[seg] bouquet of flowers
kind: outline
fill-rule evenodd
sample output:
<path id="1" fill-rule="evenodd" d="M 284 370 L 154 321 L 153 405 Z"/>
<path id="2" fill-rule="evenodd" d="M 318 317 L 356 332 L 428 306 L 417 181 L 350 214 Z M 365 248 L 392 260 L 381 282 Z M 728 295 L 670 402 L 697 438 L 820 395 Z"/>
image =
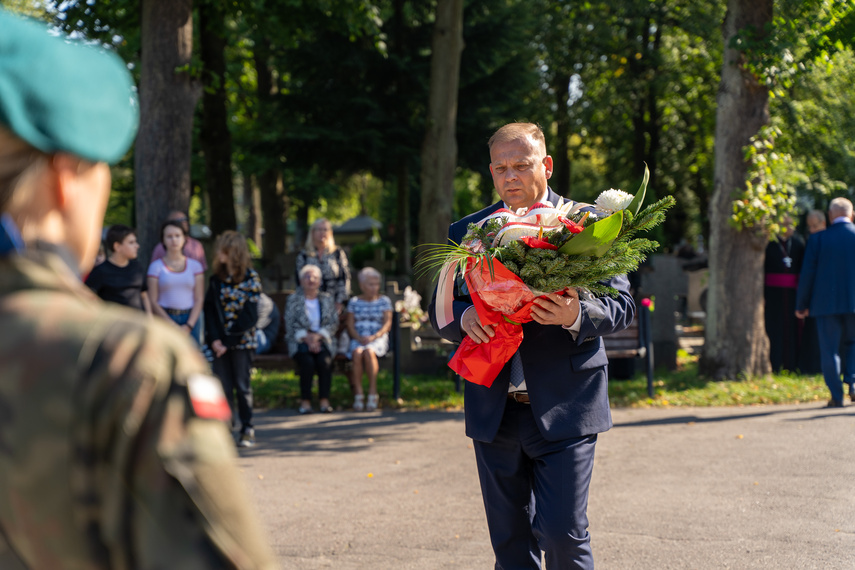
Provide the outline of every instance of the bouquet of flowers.
<path id="1" fill-rule="evenodd" d="M 395 311 L 400 313 L 400 323 L 412 323 L 412 329 L 419 329 L 423 323 L 427 321 L 427 316 L 421 307 L 422 296 L 414 290 L 410 286 L 406 286 L 403 295 L 403 299 L 396 302 L 395 307 Z"/>
<path id="2" fill-rule="evenodd" d="M 537 298 L 549 292 L 559 293 L 569 288 L 585 289 L 588 295 L 617 295 L 617 291 L 602 282 L 614 277 L 634 271 L 659 244 L 655 241 L 634 237 L 638 232 L 649 230 L 664 221 L 665 211 L 675 203 L 674 197 L 668 196 L 642 209 L 649 175 L 646 167 L 642 184 L 635 196 L 619 190 L 605 190 L 593 204 L 570 202 L 557 206 L 539 203 L 524 211 L 498 210 L 477 224 L 470 224 L 462 243 L 436 246 L 417 263 L 421 271 L 438 270 L 436 317 L 440 329 L 453 321 L 452 303 L 454 280 L 461 274 L 483 325 L 495 325 L 494 336 L 488 343 L 478 344 L 466 336 L 448 365 L 468 381 L 488 386 L 516 351 L 523 340 L 522 324 L 531 321 L 531 308 Z"/>

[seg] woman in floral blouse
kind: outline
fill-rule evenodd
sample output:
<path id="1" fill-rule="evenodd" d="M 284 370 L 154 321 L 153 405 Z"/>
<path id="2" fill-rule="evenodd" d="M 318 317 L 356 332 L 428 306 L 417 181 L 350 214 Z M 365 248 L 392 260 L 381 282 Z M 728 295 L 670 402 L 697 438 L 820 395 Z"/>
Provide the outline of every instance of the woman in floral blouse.
<path id="1" fill-rule="evenodd" d="M 255 327 L 258 317 L 257 307 L 261 289 L 260 277 L 251 266 L 250 254 L 244 237 L 236 231 L 226 231 L 218 237 L 216 242 L 212 274 L 205 299 L 205 315 L 206 339 L 215 356 L 212 366 L 214 373 L 220 378 L 234 417 L 234 392 L 237 396 L 238 415 L 241 422 L 241 429 L 238 445 L 242 447 L 252 446 L 255 442 L 252 415 L 253 400 L 250 380 L 251 358 L 256 347 Z"/>

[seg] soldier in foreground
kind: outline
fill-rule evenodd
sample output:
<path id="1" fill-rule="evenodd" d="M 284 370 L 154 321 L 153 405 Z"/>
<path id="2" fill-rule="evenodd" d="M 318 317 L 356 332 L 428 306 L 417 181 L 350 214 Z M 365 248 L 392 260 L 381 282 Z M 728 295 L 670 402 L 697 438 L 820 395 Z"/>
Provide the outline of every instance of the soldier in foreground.
<path id="1" fill-rule="evenodd" d="M 0 348 L 0 567 L 43 569 L 82 568 L 182 568 L 275 568 L 275 564 L 234 465 L 234 445 L 224 421 L 230 413 L 219 382 L 210 376 L 202 357 L 176 329 L 119 305 L 106 305 L 81 283 L 78 274 L 91 268 L 96 253 L 111 183 L 109 164 L 118 161 L 132 144 L 138 123 L 137 107 L 128 70 L 115 55 L 49 35 L 43 26 L 16 18 L 0 9 Z"/>

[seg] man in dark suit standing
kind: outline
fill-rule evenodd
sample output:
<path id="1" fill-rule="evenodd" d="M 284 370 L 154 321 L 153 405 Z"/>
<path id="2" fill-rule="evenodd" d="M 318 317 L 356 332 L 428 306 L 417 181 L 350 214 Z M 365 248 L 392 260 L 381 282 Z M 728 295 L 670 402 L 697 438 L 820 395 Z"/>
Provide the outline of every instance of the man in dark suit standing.
<path id="1" fill-rule="evenodd" d="M 542 550 L 549 569 L 593 568 L 586 510 L 597 434 L 612 427 L 607 390 L 607 360 L 601 336 L 625 329 L 632 321 L 635 309 L 627 279 L 621 275 L 608 283 L 620 292 L 617 298 L 596 298 L 571 290 L 538 300 L 532 314 L 534 321 L 523 325 L 524 339 L 518 350 L 489 387 L 467 382 L 465 388 L 466 434 L 473 439 L 482 492 L 497 569 L 540 568 Z M 514 122 L 499 129 L 488 142 L 491 158 L 490 169 L 500 201 L 449 226 L 449 240 L 460 244 L 469 223 L 480 221 L 503 206 L 515 212 L 547 200 L 557 207 L 565 202 L 546 185 L 553 168 L 552 158 L 546 154 L 544 135 L 538 125 Z M 467 334 L 477 343 L 488 342 L 494 334 L 492 326 L 483 326 L 468 294 L 456 285 L 453 305 L 454 321 L 440 329 L 433 305 L 430 311 L 433 326 L 446 339 L 459 343 Z"/>
<path id="2" fill-rule="evenodd" d="M 797 318 L 815 317 L 818 331 L 822 373 L 831 395 L 827 408 L 844 407 L 841 379 L 841 346 L 844 350 L 845 368 L 843 379 L 849 386 L 849 400 L 855 400 L 855 227 L 852 222 L 853 205 L 847 198 L 838 197 L 831 201 L 827 215 L 832 225 L 827 229 L 814 234 L 809 239 L 800 275 L 796 303 L 796 314 Z"/>

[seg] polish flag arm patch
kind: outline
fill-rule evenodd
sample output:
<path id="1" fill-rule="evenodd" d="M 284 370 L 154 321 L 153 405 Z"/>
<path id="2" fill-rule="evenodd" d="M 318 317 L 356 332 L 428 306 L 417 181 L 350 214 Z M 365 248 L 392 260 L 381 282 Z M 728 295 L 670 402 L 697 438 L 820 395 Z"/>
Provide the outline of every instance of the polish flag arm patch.
<path id="1" fill-rule="evenodd" d="M 193 408 L 197 416 L 201 418 L 228 421 L 231 417 L 231 412 L 220 381 L 212 376 L 203 374 L 194 374 L 189 377 L 187 382 L 189 395 Z"/>

